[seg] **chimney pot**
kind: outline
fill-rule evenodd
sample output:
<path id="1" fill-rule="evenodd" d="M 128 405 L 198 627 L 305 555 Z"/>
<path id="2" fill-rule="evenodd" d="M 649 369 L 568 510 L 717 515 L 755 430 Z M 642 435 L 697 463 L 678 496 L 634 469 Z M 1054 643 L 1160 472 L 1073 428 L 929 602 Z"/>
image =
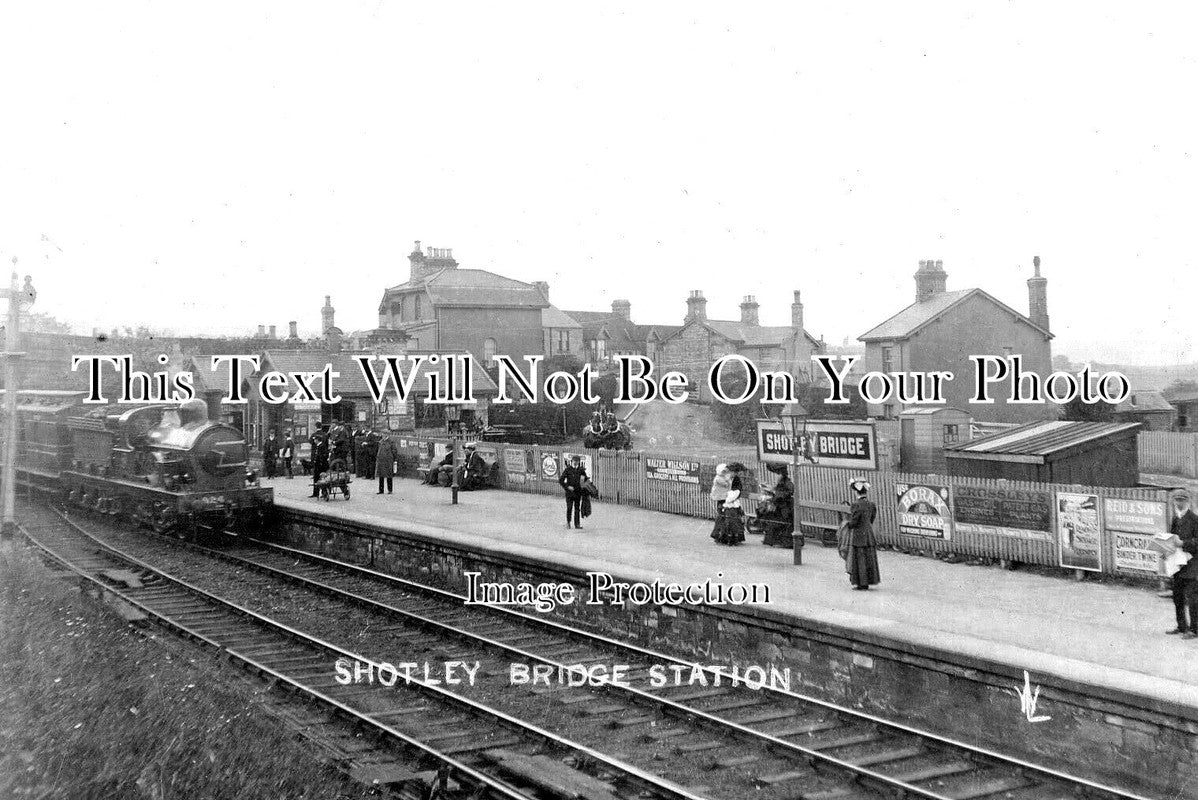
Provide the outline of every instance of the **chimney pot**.
<path id="1" fill-rule="evenodd" d="M 277 339 L 276 325 L 269 325 L 269 339 Z"/>
<path id="2" fill-rule="evenodd" d="M 297 321 L 291 321 L 287 324 L 289 325 L 289 338 L 293 339 L 298 338 L 297 327 Z"/>
<path id="3" fill-rule="evenodd" d="M 258 334 L 257 332 L 258 337 L 265 337 L 266 333 L 264 325 L 258 325 Z"/>

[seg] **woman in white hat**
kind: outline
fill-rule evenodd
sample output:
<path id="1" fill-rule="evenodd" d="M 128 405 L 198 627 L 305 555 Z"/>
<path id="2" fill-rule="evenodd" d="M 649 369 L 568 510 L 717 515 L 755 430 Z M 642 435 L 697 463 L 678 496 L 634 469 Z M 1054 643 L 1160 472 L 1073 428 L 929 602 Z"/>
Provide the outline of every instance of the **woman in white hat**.
<path id="1" fill-rule="evenodd" d="M 871 485 L 861 478 L 850 483 L 857 499 L 852 504 L 848 527 L 849 538 L 846 559 L 846 568 L 851 582 L 855 590 L 867 590 L 881 581 L 877 559 L 876 542 L 872 525 L 876 519 L 877 511 L 875 504 L 867 497 Z"/>
<path id="2" fill-rule="evenodd" d="M 709 497 L 715 505 L 715 523 L 711 535 L 717 542 L 721 541 L 724 524 L 724 504 L 731 487 L 732 475 L 726 464 L 721 463 L 716 466 L 716 471 Z"/>

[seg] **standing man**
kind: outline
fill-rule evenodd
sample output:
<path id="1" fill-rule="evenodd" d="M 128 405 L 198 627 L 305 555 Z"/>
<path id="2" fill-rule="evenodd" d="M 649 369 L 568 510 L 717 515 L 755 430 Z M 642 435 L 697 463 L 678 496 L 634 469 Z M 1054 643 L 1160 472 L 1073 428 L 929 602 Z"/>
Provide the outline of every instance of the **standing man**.
<path id="1" fill-rule="evenodd" d="M 293 460 L 295 452 L 294 441 L 291 430 L 286 430 L 283 444 L 279 452 L 285 471 L 287 479 L 293 479 Z"/>
<path id="2" fill-rule="evenodd" d="M 322 430 L 318 424 L 310 438 L 313 480 L 313 492 L 311 497 L 316 498 L 320 497 L 318 483 L 323 473 L 329 468 L 329 448 L 328 437 Z"/>
<path id="3" fill-rule="evenodd" d="M 273 429 L 272 429 L 263 445 L 263 467 L 264 477 L 269 478 L 277 477 L 277 460 L 279 453 L 279 442 Z"/>
<path id="4" fill-rule="evenodd" d="M 384 430 L 378 445 L 375 463 L 375 474 L 378 480 L 378 494 L 383 494 L 384 482 L 385 481 L 388 495 L 393 492 L 393 478 L 399 455 L 398 449 L 388 430 Z"/>
<path id="5" fill-rule="evenodd" d="M 583 490 L 582 482 L 587 476 L 585 469 L 581 465 L 581 458 L 577 455 L 572 455 L 570 461 L 570 465 L 563 470 L 559 478 L 559 484 L 563 487 L 566 497 L 566 529 L 571 528 L 571 513 L 573 517 L 573 524 L 576 529 L 582 529 L 580 522 L 580 512 Z"/>
<path id="6" fill-rule="evenodd" d="M 1198 517 L 1191 508 L 1189 494 L 1180 490 L 1173 496 L 1174 514 L 1169 532 L 1180 541 L 1175 543 L 1180 550 L 1190 555 L 1190 559 L 1172 575 L 1173 584 L 1172 591 L 1176 617 L 1176 628 L 1166 633 L 1178 634 L 1187 639 L 1198 638 L 1198 558 L 1193 557 L 1198 554 Z M 1186 615 L 1187 609 L 1189 614 L 1188 625 Z"/>

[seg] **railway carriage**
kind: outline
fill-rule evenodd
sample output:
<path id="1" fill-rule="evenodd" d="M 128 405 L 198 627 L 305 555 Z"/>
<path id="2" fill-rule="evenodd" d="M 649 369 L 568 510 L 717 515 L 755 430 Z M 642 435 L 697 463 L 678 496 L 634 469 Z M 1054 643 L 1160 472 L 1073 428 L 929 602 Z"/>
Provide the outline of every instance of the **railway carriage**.
<path id="1" fill-rule="evenodd" d="M 56 494 L 76 506 L 125 517 L 160 531 L 193 531 L 198 526 L 222 529 L 262 523 L 273 506 L 273 490 L 261 487 L 256 476 L 248 471 L 248 447 L 240 432 L 230 426 L 209 421 L 204 401 L 193 400 L 178 404 L 153 404 L 119 409 L 83 404 L 83 392 L 45 391 L 21 391 L 18 398 L 19 433 L 18 477 L 23 484 Z"/>

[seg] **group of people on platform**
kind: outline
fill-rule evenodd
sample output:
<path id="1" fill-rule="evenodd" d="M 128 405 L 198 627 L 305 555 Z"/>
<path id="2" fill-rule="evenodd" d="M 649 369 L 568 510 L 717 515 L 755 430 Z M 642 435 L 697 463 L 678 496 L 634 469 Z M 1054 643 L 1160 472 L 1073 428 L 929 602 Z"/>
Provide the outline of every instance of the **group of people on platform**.
<path id="1" fill-rule="evenodd" d="M 872 528 L 877 516 L 877 508 L 868 495 L 870 485 L 866 480 L 853 480 L 850 486 L 854 496 L 847 518 L 838 531 L 838 550 L 844 560 L 850 583 L 856 590 L 866 590 L 880 582 L 876 539 Z M 734 546 L 745 542 L 746 515 L 743 506 L 746 488 L 752 473 L 741 463 L 718 464 L 709 497 L 714 504 L 715 523 L 710 536 L 719 545 Z M 780 478 L 758 507 L 755 525 L 758 529 L 773 524 L 793 527 L 794 511 L 794 487 L 786 465 L 770 465 L 766 467 Z"/>
<path id="2" fill-rule="evenodd" d="M 462 462 L 457 468 L 457 484 L 459 489 L 470 491 L 485 488 L 490 469 L 478 451 L 475 443 L 466 443 L 462 452 Z M 430 467 L 424 478 L 425 484 L 437 486 L 453 486 L 455 474 L 453 449 L 450 449 L 440 461 Z"/>
<path id="3" fill-rule="evenodd" d="M 389 431 L 382 428 L 373 429 L 362 426 L 355 428 L 340 422 L 317 425 L 308 439 L 309 456 L 301 462 L 303 474 L 311 473 L 314 498 L 321 496 L 320 486 L 323 477 L 332 470 L 338 472 L 351 472 L 359 478 L 379 480 L 378 493 L 392 492 L 399 456 L 398 448 Z M 271 429 L 262 445 L 263 478 L 294 477 L 297 448 L 291 431 L 287 430 L 281 438 Z"/>

